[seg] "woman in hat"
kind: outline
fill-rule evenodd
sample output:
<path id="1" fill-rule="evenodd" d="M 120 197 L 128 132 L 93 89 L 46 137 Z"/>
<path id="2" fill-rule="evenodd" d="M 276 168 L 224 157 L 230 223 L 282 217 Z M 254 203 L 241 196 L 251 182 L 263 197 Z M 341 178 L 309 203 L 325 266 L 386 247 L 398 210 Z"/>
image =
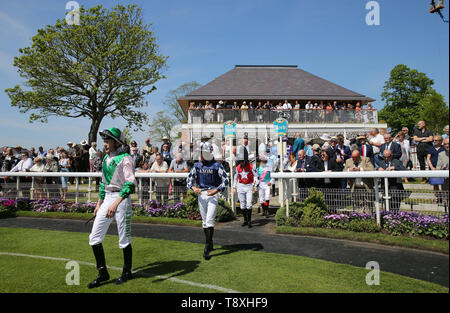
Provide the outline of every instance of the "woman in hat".
<path id="1" fill-rule="evenodd" d="M 132 209 L 130 195 L 135 192 L 136 184 L 134 163 L 129 153 L 129 147 L 126 145 L 123 133 L 118 128 L 110 128 L 101 132 L 100 135 L 104 141 L 104 148 L 106 155 L 104 158 L 102 169 L 102 181 L 100 187 L 99 198 L 94 212 L 95 218 L 91 233 L 89 237 L 89 243 L 92 248 L 96 261 L 99 274 L 92 282 L 88 284 L 88 288 L 92 288 L 100 286 L 103 282 L 109 280 L 109 275 L 107 270 L 104 252 L 102 243 L 113 218 L 115 218 L 119 237 L 119 248 L 122 249 L 124 262 L 122 274 L 119 279 L 116 280 L 115 284 L 121 284 L 131 279 L 132 275 L 131 217 L 132 215 Z"/>

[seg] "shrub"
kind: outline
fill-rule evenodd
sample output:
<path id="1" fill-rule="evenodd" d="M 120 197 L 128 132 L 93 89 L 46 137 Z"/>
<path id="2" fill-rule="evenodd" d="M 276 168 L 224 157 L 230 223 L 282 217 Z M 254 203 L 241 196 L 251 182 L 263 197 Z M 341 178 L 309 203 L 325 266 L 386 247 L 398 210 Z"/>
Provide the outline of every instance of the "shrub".
<path id="1" fill-rule="evenodd" d="M 282 207 L 278 209 L 275 215 L 275 218 L 277 226 L 281 226 L 286 225 L 287 220 L 286 213 L 286 208 L 284 207 Z"/>
<path id="2" fill-rule="evenodd" d="M 300 219 L 300 226 L 316 227 L 320 227 L 325 224 L 324 217 L 327 213 L 327 206 L 325 202 L 324 196 L 322 192 L 314 188 L 310 188 L 309 195 L 303 203 L 303 208 L 302 213 Z"/>
<path id="3" fill-rule="evenodd" d="M 192 191 L 188 191 L 187 195 L 184 199 L 184 204 L 186 208 L 187 215 L 185 216 L 189 219 L 193 219 L 200 220 L 201 217 L 198 205 L 198 195 Z M 215 220 L 218 222 L 224 222 L 234 220 L 235 216 L 232 210 L 230 205 L 223 199 L 219 198 L 217 207 L 217 211 Z"/>
<path id="4" fill-rule="evenodd" d="M 230 205 L 223 199 L 220 198 L 218 202 L 216 218 L 217 223 L 218 222 L 225 222 L 230 221 L 235 219 L 235 216 Z"/>
<path id="5" fill-rule="evenodd" d="M 373 233 L 381 231 L 381 227 L 377 225 L 376 221 L 372 219 L 368 219 L 362 220 L 355 219 L 350 221 L 347 225 L 346 229 L 357 232 L 364 232 Z"/>
<path id="6" fill-rule="evenodd" d="M 0 218 L 4 218 L 17 216 L 16 215 L 16 205 L 14 200 L 6 199 L 0 199 Z"/>
<path id="7" fill-rule="evenodd" d="M 324 219 L 322 218 L 325 216 L 326 212 L 324 212 L 318 207 L 312 203 L 308 203 L 310 204 L 305 205 L 303 209 L 303 213 L 300 220 L 300 225 L 306 227 L 322 227 L 325 223 Z"/>

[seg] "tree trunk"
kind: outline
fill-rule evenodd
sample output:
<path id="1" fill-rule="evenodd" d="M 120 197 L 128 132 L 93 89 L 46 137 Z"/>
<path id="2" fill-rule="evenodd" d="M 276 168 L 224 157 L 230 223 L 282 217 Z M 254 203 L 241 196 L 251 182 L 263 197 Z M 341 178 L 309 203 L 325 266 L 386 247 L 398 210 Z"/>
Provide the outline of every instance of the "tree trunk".
<path id="1" fill-rule="evenodd" d="M 92 121 L 89 133 L 89 144 L 91 144 L 93 142 L 97 142 L 97 136 L 101 122 L 102 119 L 100 118 L 92 120 Z"/>

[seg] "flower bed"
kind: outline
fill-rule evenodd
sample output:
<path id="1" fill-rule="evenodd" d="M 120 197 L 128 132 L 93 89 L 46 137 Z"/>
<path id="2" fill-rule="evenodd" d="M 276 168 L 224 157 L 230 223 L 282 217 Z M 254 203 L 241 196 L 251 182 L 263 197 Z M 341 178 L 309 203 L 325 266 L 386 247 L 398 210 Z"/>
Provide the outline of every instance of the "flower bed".
<path id="1" fill-rule="evenodd" d="M 16 211 L 51 212 L 86 213 L 93 213 L 97 203 L 80 203 L 66 202 L 59 199 L 42 199 L 32 200 L 25 198 L 15 200 L 11 199 L 0 199 L 0 217 L 7 217 L 14 216 Z M 162 204 L 154 200 L 142 205 L 132 204 L 133 214 L 135 216 L 178 218 L 193 220 L 201 220 L 201 216 L 198 208 L 196 195 L 190 194 L 189 198 L 185 198 L 185 202 L 169 202 Z M 216 221 L 223 222 L 231 220 L 234 216 L 229 205 L 220 199 Z"/>
<path id="2" fill-rule="evenodd" d="M 324 227 L 331 228 L 336 228 L 356 231 L 377 232 L 383 230 L 393 235 L 414 235 L 427 236 L 442 239 L 449 239 L 449 219 L 448 214 L 441 217 L 422 215 L 416 212 L 390 212 L 384 211 L 380 213 L 381 221 L 381 227 L 376 224 L 376 214 L 353 213 L 349 214 L 329 214 L 324 217 L 325 222 Z"/>

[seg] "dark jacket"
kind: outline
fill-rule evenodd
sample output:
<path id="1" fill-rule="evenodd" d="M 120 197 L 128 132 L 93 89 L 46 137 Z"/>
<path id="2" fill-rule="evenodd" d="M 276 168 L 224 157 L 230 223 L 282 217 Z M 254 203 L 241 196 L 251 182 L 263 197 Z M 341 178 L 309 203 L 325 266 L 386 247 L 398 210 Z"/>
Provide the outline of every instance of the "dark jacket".
<path id="1" fill-rule="evenodd" d="M 388 178 L 389 189 L 404 190 L 403 184 L 401 178 Z M 397 171 L 403 171 L 407 170 L 401 161 L 396 159 L 392 159 L 390 166 L 394 166 L 394 170 Z M 389 167 L 389 164 L 383 159 L 377 163 L 377 165 L 385 170 L 385 169 Z M 382 179 L 382 183 L 384 184 L 384 179 Z"/>
<path id="2" fill-rule="evenodd" d="M 366 149 L 366 157 L 368 157 L 373 165 L 375 166 L 375 162 L 373 149 L 371 145 L 366 143 L 365 145 Z M 362 156 L 363 156 L 362 147 L 362 145 L 358 145 L 358 149 L 361 155 Z"/>
<path id="3" fill-rule="evenodd" d="M 391 142 L 390 145 L 390 149 L 392 153 L 393 159 L 400 160 L 402 153 L 400 144 L 399 144 L 395 142 Z M 380 156 L 383 156 L 383 153 L 386 148 L 387 148 L 388 144 L 384 143 L 380 148 Z"/>
<path id="4" fill-rule="evenodd" d="M 308 172 L 312 172 L 316 171 L 316 168 L 315 164 L 314 157 L 305 156 L 305 158 L 303 161 L 299 159 L 298 158 L 297 163 L 296 172 L 300 172 L 301 167 L 302 169 L 303 162 L 304 160 L 304 167 L 307 173 Z M 309 188 L 317 185 L 317 181 L 314 179 L 299 179 L 297 180 L 299 188 Z"/>
<path id="5" fill-rule="evenodd" d="M 325 183 L 325 179 L 321 179 L 321 187 L 324 188 L 339 188 L 340 186 L 340 179 L 338 178 L 336 179 L 330 179 L 331 183 Z M 338 172 L 342 171 L 343 167 L 338 164 L 335 159 L 329 159 L 328 162 L 328 170 L 330 170 L 333 172 Z M 324 172 L 325 170 L 324 161 L 321 159 L 318 163 L 316 170 L 318 172 Z"/>

